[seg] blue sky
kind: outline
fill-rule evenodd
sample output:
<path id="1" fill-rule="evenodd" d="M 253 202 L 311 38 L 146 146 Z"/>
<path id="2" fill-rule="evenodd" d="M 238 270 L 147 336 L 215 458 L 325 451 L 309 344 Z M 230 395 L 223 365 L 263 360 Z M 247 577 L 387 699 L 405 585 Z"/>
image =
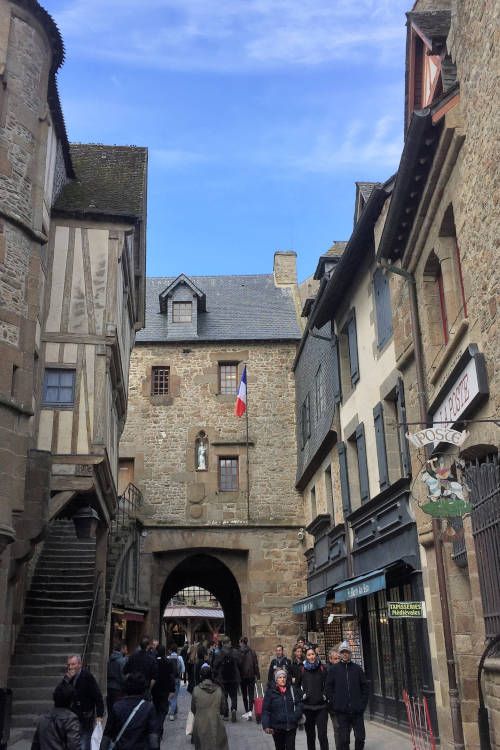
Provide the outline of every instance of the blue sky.
<path id="1" fill-rule="evenodd" d="M 143 145 L 149 147 L 148 224 L 148 275 L 266 273 L 272 270 L 273 255 L 276 249 L 296 249 L 300 280 L 314 271 L 318 257 L 335 240 L 348 239 L 352 226 L 355 180 L 384 180 L 397 169 L 402 143 L 404 84 L 405 14 L 411 3 L 398 0 L 141 0 L 40 0 L 62 30 L 67 59 L 59 75 L 59 88 L 69 137 L 72 141 Z"/>

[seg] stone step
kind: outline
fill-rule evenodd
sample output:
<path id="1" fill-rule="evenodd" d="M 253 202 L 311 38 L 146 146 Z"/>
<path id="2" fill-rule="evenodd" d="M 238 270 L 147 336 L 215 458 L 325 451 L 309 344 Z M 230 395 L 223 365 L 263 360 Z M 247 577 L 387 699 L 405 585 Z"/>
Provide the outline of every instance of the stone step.
<path id="1" fill-rule="evenodd" d="M 19 690 L 24 689 L 38 690 L 40 688 L 49 689 L 53 689 L 62 675 L 61 671 L 59 670 L 58 674 L 44 675 L 33 677 L 28 674 L 24 675 L 19 675 L 8 680 L 8 685 L 13 691 L 14 698 L 17 698 Z"/>
<path id="2" fill-rule="evenodd" d="M 52 698 L 53 692 L 57 684 L 58 680 L 56 679 L 45 685 L 42 685 L 39 679 L 36 683 L 36 694 L 37 700 L 43 700 L 52 703 Z M 29 686 L 28 685 L 21 687 L 12 687 L 13 693 L 13 698 L 16 704 L 21 702 L 28 701 L 33 697 L 35 685 Z"/>
<path id="3" fill-rule="evenodd" d="M 56 600 L 48 601 L 47 604 L 28 602 L 25 608 L 25 617 L 49 617 L 53 618 L 78 616 L 83 617 L 88 616 L 91 608 L 92 599 L 82 600 L 67 603 L 63 600 Z"/>
<path id="4" fill-rule="evenodd" d="M 26 601 L 26 606 L 35 607 L 66 605 L 71 606 L 91 606 L 93 599 L 93 590 L 83 591 L 60 591 L 56 590 L 50 591 L 46 591 L 40 590 L 29 594 Z"/>
<path id="5" fill-rule="evenodd" d="M 26 625 L 30 625 L 38 628 L 43 627 L 62 629 L 68 629 L 68 626 L 72 627 L 73 632 L 82 630 L 87 628 L 88 620 L 88 614 L 85 616 L 78 615 L 74 616 L 69 613 L 56 616 L 49 614 L 44 615 L 26 615 L 24 619 Z"/>
<path id="6" fill-rule="evenodd" d="M 10 745 L 13 745 L 16 737 L 20 739 L 32 739 L 39 716 L 40 715 L 30 712 L 19 716 L 12 714 L 11 719 L 11 730 Z M 16 730 L 15 735 L 12 731 L 12 729 Z"/>
<path id="7" fill-rule="evenodd" d="M 53 574 L 58 575 L 71 571 L 73 575 L 76 570 L 86 574 L 95 568 L 95 559 L 83 561 L 73 559 L 69 561 L 62 559 L 58 561 L 54 560 L 49 560 L 39 561 L 37 568 L 37 573 L 45 575 Z"/>
<path id="8" fill-rule="evenodd" d="M 45 574 L 36 574 L 32 579 L 31 589 L 35 589 L 39 588 L 61 586 L 62 589 L 73 587 L 78 588 L 82 588 L 93 587 L 95 576 L 94 570 L 84 571 L 76 580 L 74 571 L 69 571 L 65 574 L 61 573 L 56 576 Z"/>
<path id="9" fill-rule="evenodd" d="M 38 716 L 43 713 L 50 711 L 53 706 L 52 701 L 49 696 L 49 699 L 41 700 L 37 698 L 35 699 L 32 697 L 31 699 L 21 700 L 13 700 L 12 707 L 12 717 L 17 716 L 21 716 L 31 715 L 34 713 Z"/>
<path id="10" fill-rule="evenodd" d="M 40 663 L 39 662 L 35 663 L 31 662 L 18 664 L 15 669 L 15 676 L 24 677 L 22 678 L 35 681 L 42 677 L 50 676 L 54 678 L 58 677 L 62 678 L 65 670 L 65 664 L 51 663 L 45 658 L 44 662 Z M 15 659 L 15 654 L 13 659 Z"/>

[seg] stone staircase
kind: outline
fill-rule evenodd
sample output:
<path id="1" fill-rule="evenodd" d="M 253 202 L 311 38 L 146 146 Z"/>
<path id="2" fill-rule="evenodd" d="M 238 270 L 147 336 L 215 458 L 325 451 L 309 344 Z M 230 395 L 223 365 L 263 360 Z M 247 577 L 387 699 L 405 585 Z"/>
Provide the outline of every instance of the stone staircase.
<path id="1" fill-rule="evenodd" d="M 51 526 L 33 576 L 24 611 L 24 622 L 18 637 L 9 673 L 8 685 L 12 690 L 11 742 L 16 738 L 32 736 L 33 726 L 39 715 L 52 707 L 52 692 L 65 671 L 66 658 L 70 654 L 82 652 L 87 631 L 94 593 L 95 573 L 95 540 L 80 540 L 76 538 L 73 521 L 54 521 Z M 94 641 L 94 649 L 102 648 L 102 635 L 96 634 Z"/>

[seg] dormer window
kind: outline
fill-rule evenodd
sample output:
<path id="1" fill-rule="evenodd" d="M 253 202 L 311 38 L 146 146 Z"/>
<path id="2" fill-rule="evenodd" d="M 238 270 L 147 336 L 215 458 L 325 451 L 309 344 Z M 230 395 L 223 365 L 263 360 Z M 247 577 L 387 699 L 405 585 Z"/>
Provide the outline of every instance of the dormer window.
<path id="1" fill-rule="evenodd" d="M 177 302 L 174 301 L 172 305 L 172 319 L 174 323 L 192 323 L 192 303 L 183 301 Z"/>

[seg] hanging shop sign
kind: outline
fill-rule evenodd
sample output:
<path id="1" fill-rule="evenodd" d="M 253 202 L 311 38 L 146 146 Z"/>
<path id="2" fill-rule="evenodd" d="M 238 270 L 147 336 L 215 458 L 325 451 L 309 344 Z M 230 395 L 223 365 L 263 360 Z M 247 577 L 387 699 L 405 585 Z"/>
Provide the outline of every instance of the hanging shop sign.
<path id="1" fill-rule="evenodd" d="M 396 602 L 392 601 L 387 601 L 387 617 L 395 619 L 406 619 L 410 618 L 415 619 L 419 619 L 426 618 L 426 613 L 425 602 L 421 601 L 400 601 Z"/>
<path id="2" fill-rule="evenodd" d="M 436 518 L 457 518 L 471 512 L 472 507 L 468 501 L 468 488 L 465 481 L 464 471 L 465 463 L 454 456 L 444 455 L 429 459 L 426 463 L 424 469 L 420 472 L 419 479 L 427 485 L 427 502 L 419 506 L 426 513 Z"/>
<path id="3" fill-rule="evenodd" d="M 406 432 L 406 436 L 410 443 L 418 449 L 428 444 L 449 443 L 456 446 L 461 446 L 468 437 L 470 433 L 466 431 L 461 432 L 444 426 L 427 428 L 412 434 Z"/>
<path id="4" fill-rule="evenodd" d="M 488 393 L 488 387 L 485 363 L 483 355 L 478 352 L 476 345 L 471 345 L 460 360 L 458 372 L 455 370 L 447 384 L 446 390 L 442 396 L 440 395 L 437 407 L 432 410 L 432 418 L 434 427 L 444 424 L 451 427 L 461 418 L 465 417 Z M 470 357 L 464 367 L 463 361 L 465 357 Z"/>

